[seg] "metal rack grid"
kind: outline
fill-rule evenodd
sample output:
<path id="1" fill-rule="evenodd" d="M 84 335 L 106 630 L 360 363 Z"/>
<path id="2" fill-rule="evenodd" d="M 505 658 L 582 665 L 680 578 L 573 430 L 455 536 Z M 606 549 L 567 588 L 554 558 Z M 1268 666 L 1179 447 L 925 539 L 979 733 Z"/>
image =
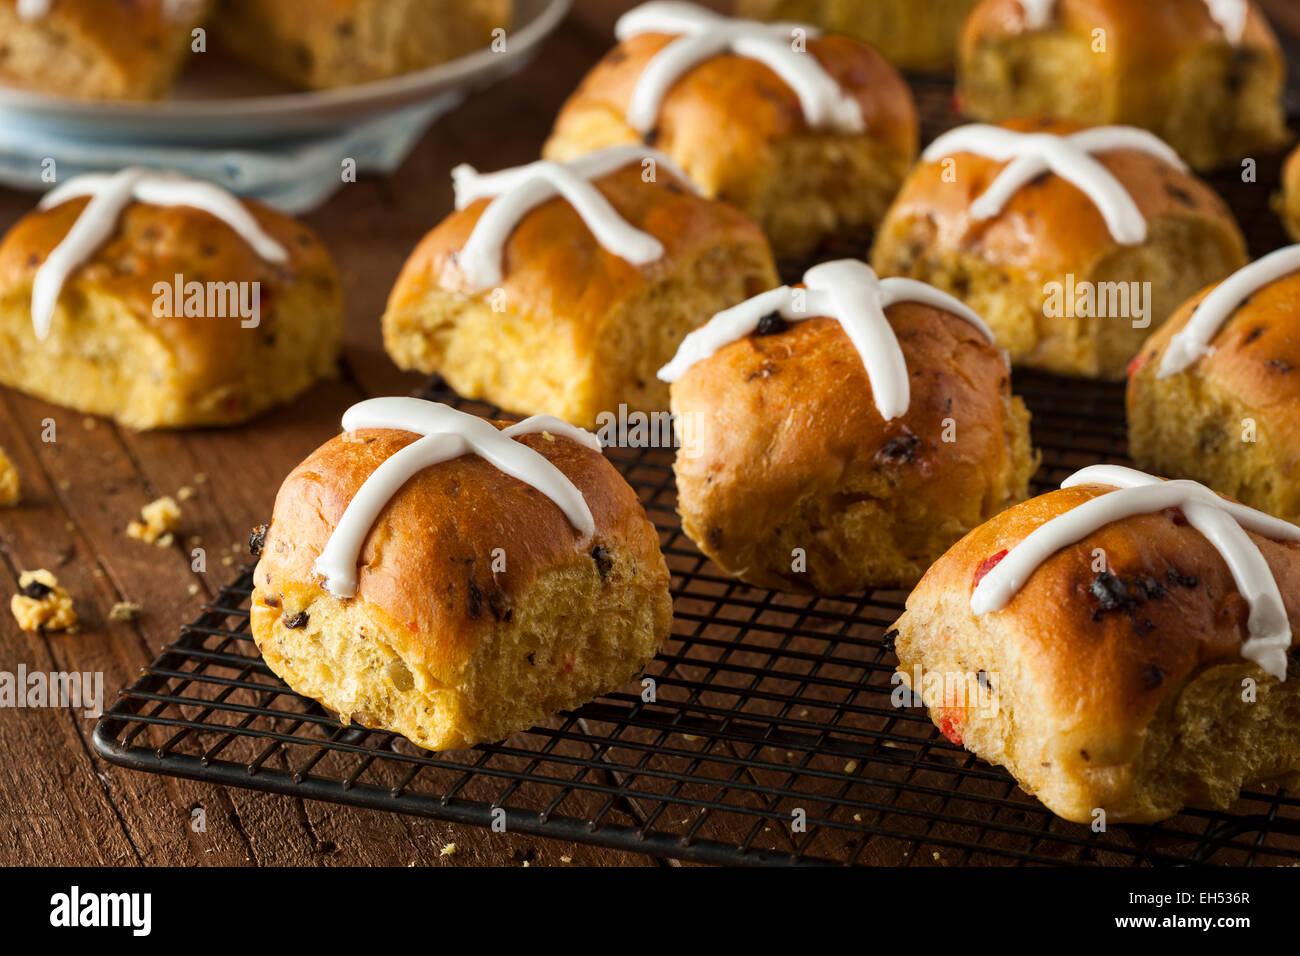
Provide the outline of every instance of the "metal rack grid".
<path id="1" fill-rule="evenodd" d="M 247 632 L 250 574 L 246 571 L 127 688 L 95 728 L 95 747 L 109 760 L 135 769 L 481 825 L 504 822 L 506 829 L 699 862 L 727 864 L 1279 864 L 1300 862 L 1300 797 L 1268 788 L 1251 790 L 1226 814 L 1190 811 L 1159 826 L 1111 826 L 1105 834 L 1059 820 L 1016 786 L 1012 778 L 940 737 L 922 709 L 898 709 L 890 702 L 893 656 L 881 638 L 902 609 L 905 593 L 880 591 L 843 599 L 797 597 L 748 587 L 719 572 L 686 540 L 677 523 L 670 451 L 609 449 L 609 455 L 637 491 L 658 528 L 673 577 L 674 635 L 646 673 L 657 682 L 654 702 L 644 702 L 637 684 L 500 743 L 454 754 L 423 752 L 396 735 L 345 725 L 287 688 L 261 661 Z M 1124 460 L 1122 386 L 1017 375 L 1016 387 L 1034 412 L 1034 436 L 1045 457 L 1034 490 L 1045 491 L 1082 464 Z M 493 410 L 442 392 L 430 396 L 483 415 Z"/>

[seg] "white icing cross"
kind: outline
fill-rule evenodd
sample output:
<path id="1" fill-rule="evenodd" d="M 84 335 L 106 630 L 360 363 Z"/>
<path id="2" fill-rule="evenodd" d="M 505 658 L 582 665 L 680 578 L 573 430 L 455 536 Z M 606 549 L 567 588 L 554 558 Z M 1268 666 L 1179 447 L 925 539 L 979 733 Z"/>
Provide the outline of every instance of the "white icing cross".
<path id="1" fill-rule="evenodd" d="M 1243 38 L 1248 14 L 1248 0 L 1204 0 L 1209 14 L 1221 28 L 1229 41 L 1233 44 L 1239 44 Z M 1043 29 L 1048 25 L 1055 10 L 1057 0 L 1018 0 L 1024 13 L 1026 25 L 1033 30 Z"/>
<path id="2" fill-rule="evenodd" d="M 1186 166 L 1173 149 L 1149 131 L 1125 126 L 1094 127 L 1065 136 L 1048 133 L 1023 133 L 992 125 L 974 124 L 960 127 L 938 137 L 923 153 L 924 161 L 933 162 L 964 151 L 1008 163 L 970 207 L 971 216 L 978 221 L 997 217 L 1016 193 L 1046 171 L 1062 177 L 1085 193 L 1099 210 L 1113 238 L 1122 245 L 1138 245 L 1146 240 L 1147 223 L 1136 203 L 1120 181 L 1091 154 L 1123 149 L 1141 151 L 1184 171 Z"/>
<path id="3" fill-rule="evenodd" d="M 1210 16 L 1220 25 L 1229 41 L 1233 44 L 1240 44 L 1244 36 L 1249 11 L 1247 0 L 1205 0 Z"/>
<path id="4" fill-rule="evenodd" d="M 1264 287 L 1300 270 L 1300 245 L 1293 245 L 1276 251 L 1246 266 L 1219 284 L 1200 302 L 1186 325 L 1172 336 L 1160 363 L 1157 378 L 1163 379 L 1183 371 L 1201 358 L 1212 353 L 1213 349 L 1209 343 L 1229 316 L 1251 296 Z"/>
<path id="5" fill-rule="evenodd" d="M 627 122 L 643 136 L 654 130 L 663 100 L 682 75 L 702 62 L 727 52 L 761 62 L 775 72 L 796 94 L 809 127 L 853 134 L 863 133 L 865 126 L 859 103 L 841 89 L 813 55 L 793 49 L 792 30 L 803 30 L 806 37 L 820 35 L 813 27 L 798 24 L 769 23 L 729 18 L 689 3 L 658 0 L 635 7 L 616 22 L 615 35 L 621 41 L 646 32 L 680 35 L 653 56 L 637 82 L 627 114 Z"/>
<path id="6" fill-rule="evenodd" d="M 1032 30 L 1042 29 L 1048 25 L 1055 10 L 1056 0 L 1018 0 L 1023 11 L 1026 25 Z"/>
<path id="7" fill-rule="evenodd" d="M 657 238 L 628 224 L 590 180 L 602 177 L 635 162 L 653 161 L 693 189 L 690 179 L 669 157 L 636 143 L 602 149 L 564 164 L 545 160 L 489 174 L 481 174 L 465 163 L 452 169 L 456 209 L 462 209 L 480 198 L 495 197 L 481 215 L 457 260 L 473 293 L 500 286 L 503 279 L 503 246 L 526 213 L 559 194 L 573 206 L 600 244 L 611 253 L 638 267 L 661 258 L 665 250 Z"/>
<path id="8" fill-rule="evenodd" d="M 886 421 L 905 415 L 910 404 L 910 383 L 905 358 L 884 309 L 903 301 L 920 302 L 963 318 L 993 343 L 993 333 L 975 312 L 955 298 L 925 283 L 905 278 L 882 279 L 864 262 L 846 259 L 822 263 L 804 273 L 805 291 L 782 285 L 714 315 L 706 324 L 687 335 L 672 361 L 659 370 L 658 377 L 669 384 L 682 376 L 690 367 L 714 354 L 717 350 L 752 333 L 763 317 L 775 311 L 792 322 L 819 316 L 831 317 L 840 323 L 862 360 L 870 382 L 876 407 Z"/>
<path id="9" fill-rule="evenodd" d="M 1287 678 L 1287 653 L 1292 641 L 1291 628 L 1279 587 L 1261 551 L 1242 528 L 1272 539 L 1300 541 L 1300 527 L 1220 497 L 1202 484 L 1185 480 L 1164 481 L 1131 468 L 1102 464 L 1081 469 L 1061 484 L 1062 489 L 1085 484 L 1113 485 L 1120 490 L 1098 496 L 1042 524 L 1011 549 L 974 589 L 969 603 L 973 614 L 980 615 L 1004 609 L 1045 559 L 1113 522 L 1174 507 L 1181 509 L 1189 524 L 1209 540 L 1226 562 L 1239 592 L 1249 603 L 1248 639 L 1242 644 L 1241 655 L 1281 681 Z"/>
<path id="10" fill-rule="evenodd" d="M 51 6 L 51 0 L 17 0 L 16 11 L 18 18 L 24 20 L 38 19 L 49 14 Z"/>
<path id="11" fill-rule="evenodd" d="M 366 428 L 397 429 L 425 436 L 387 458 L 365 481 L 346 508 L 315 564 L 315 571 L 323 577 L 325 589 L 337 598 L 353 598 L 357 590 L 357 566 L 364 540 L 390 499 L 419 471 L 468 454 L 477 454 L 505 473 L 533 487 L 553 501 L 585 541 L 595 533 L 594 518 L 581 492 L 563 472 L 538 452 L 513 438 L 525 434 L 550 433 L 568 438 L 600 452 L 601 442 L 588 432 L 548 415 L 533 416 L 499 431 L 491 422 L 438 403 L 412 398 L 393 397 L 366 400 L 350 408 L 341 421 L 345 432 Z"/>
<path id="12" fill-rule="evenodd" d="M 110 238 L 124 210 L 134 202 L 163 206 L 192 206 L 221 220 L 243 238 L 263 260 L 279 263 L 288 260 L 287 250 L 263 231 L 254 216 L 236 197 L 210 182 L 193 179 L 171 172 L 129 166 L 114 174 L 88 174 L 73 179 L 47 193 L 37 205 L 42 211 L 83 195 L 92 197 L 67 234 L 45 259 L 33 279 L 31 314 L 36 337 L 42 341 L 48 336 L 56 304 L 67 278 Z"/>

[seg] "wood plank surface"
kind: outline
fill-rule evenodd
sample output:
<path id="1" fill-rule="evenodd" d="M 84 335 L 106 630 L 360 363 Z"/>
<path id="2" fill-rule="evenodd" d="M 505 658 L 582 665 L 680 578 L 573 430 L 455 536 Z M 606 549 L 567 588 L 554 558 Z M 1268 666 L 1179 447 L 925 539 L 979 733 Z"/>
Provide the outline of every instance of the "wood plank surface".
<path id="1" fill-rule="evenodd" d="M 100 671 L 107 703 L 231 577 L 249 528 L 267 519 L 280 480 L 306 453 L 337 432 L 342 410 L 364 395 L 409 393 L 421 379 L 397 371 L 382 350 L 378 321 L 390 287 L 411 248 L 451 207 L 449 169 L 459 161 L 490 169 L 534 159 L 559 104 L 611 41 L 613 19 L 633 3 L 620 0 L 578 0 L 571 15 L 525 72 L 480 95 L 439 121 L 394 175 L 345 185 L 325 206 L 305 218 L 333 251 L 342 273 L 349 318 L 344 361 L 339 379 L 322 384 L 294 403 L 239 429 L 158 433 L 136 433 L 0 388 L 0 445 L 14 458 L 25 483 L 22 505 L 0 512 L 0 596 L 4 604 L 20 570 L 48 567 L 75 596 L 84 625 L 76 634 L 27 634 L 0 608 L 0 670 Z M 89 741 L 94 721 L 68 710 L 0 708 L 0 864 L 212 865 L 523 865 L 652 865 L 657 861 L 638 855 L 127 771 L 99 759 Z M 195 491 L 184 507 L 183 535 L 172 548 L 161 549 L 127 539 L 123 530 L 144 503 L 186 487 Z M 34 196 L 0 188 L 0 231 L 30 210 Z M 135 623 L 109 622 L 109 610 L 118 601 L 135 601 L 145 610 Z M 1300 35 L 1300 10 L 1292 0 L 1261 0 L 1272 9 Z M 193 573 L 188 553 L 194 537 L 208 555 L 207 573 Z M 42 441 L 44 422 L 57 422 L 57 441 Z M 197 807 L 207 818 L 201 833 L 190 824 Z"/>

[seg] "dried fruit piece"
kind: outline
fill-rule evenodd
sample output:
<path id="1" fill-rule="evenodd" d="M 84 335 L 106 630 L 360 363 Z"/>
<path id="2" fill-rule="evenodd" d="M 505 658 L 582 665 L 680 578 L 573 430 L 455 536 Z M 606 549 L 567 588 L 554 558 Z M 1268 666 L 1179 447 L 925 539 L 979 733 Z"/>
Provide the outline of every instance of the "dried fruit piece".
<path id="1" fill-rule="evenodd" d="M 1008 555 L 1008 549 L 1003 549 L 986 558 L 979 564 L 974 573 L 972 583 L 972 590 L 979 585 L 983 578 L 990 572 Z"/>
<path id="2" fill-rule="evenodd" d="M 11 611 L 21 628 L 28 631 L 43 630 L 51 631 L 71 629 L 77 625 L 78 619 L 71 596 L 60 586 L 55 576 L 47 570 L 41 569 L 36 571 L 23 571 L 19 578 L 19 593 L 11 597 Z"/>
<path id="3" fill-rule="evenodd" d="M 762 336 L 777 334 L 785 330 L 786 326 L 786 322 L 779 312 L 773 311 L 761 317 L 758 322 L 755 331 L 757 335 Z"/>

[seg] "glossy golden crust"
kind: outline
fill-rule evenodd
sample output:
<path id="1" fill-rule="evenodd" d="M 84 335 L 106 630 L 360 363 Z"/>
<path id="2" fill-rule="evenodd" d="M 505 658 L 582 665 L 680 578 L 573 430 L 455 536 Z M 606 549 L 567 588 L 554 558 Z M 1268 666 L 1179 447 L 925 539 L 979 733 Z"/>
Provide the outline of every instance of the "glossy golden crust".
<path id="1" fill-rule="evenodd" d="M 331 88 L 373 81 L 429 67 L 488 47 L 493 40 L 493 31 L 512 27 L 511 0 L 221 0 L 220 14 L 212 24 L 224 44 L 244 58 L 296 84 L 314 88 Z"/>
<path id="2" fill-rule="evenodd" d="M 1111 234 L 1096 204 L 1081 190 L 1057 174 L 1047 174 L 1018 191 L 995 218 L 981 222 L 971 217 L 970 204 L 985 192 L 1007 163 L 970 153 L 958 153 L 934 162 L 919 162 L 905 183 L 889 215 L 890 225 L 919 220 L 932 221 L 936 244 L 947 249 L 974 248 L 983 260 L 1009 270 L 1057 276 L 1072 271 L 1081 276 L 1104 257 L 1121 248 Z M 1095 156 L 1125 188 L 1148 223 L 1161 218 L 1205 222 L 1245 247 L 1230 209 L 1205 182 L 1154 157 L 1132 150 L 1115 150 Z M 1010 129 L 1066 135 L 1084 127 L 1068 122 L 1016 120 L 998 124 Z M 945 178 L 946 160 L 951 160 L 951 173 Z"/>
<path id="3" fill-rule="evenodd" d="M 1268 709 L 1300 707 L 1300 685 L 1293 678 L 1283 685 L 1240 656 L 1250 610 L 1217 550 L 1175 511 L 1135 517 L 1108 525 L 1047 558 L 1003 610 L 976 618 L 968 605 L 980 568 L 1025 538 L 1034 528 L 1113 488 L 1091 485 L 1051 492 L 1010 509 L 965 536 L 924 575 L 896 626 L 899 669 L 913 683 L 917 670 L 983 673 L 997 694 L 996 708 L 949 707 L 929 699 L 932 718 L 957 742 L 1012 771 L 1021 785 L 1066 819 L 1091 823 L 1096 808 L 1105 809 L 1109 820 L 1151 821 L 1170 816 L 1185 804 L 1224 805 L 1244 785 L 1300 767 L 1300 730 L 1259 738 Z M 1300 622 L 1300 544 L 1273 542 L 1251 533 L 1277 579 L 1293 628 Z M 1219 724 L 1221 753 L 1192 749 L 1211 713 Z M 1242 702 L 1242 678 L 1258 684 L 1259 702 Z M 1123 594 L 1124 600 L 1101 601 L 1104 594 Z M 1242 751 L 1231 753 L 1240 733 Z"/>
<path id="4" fill-rule="evenodd" d="M 466 456 L 420 471 L 391 500 L 364 541 L 355 600 L 340 601 L 323 590 L 313 566 L 355 493 L 379 464 L 420 437 L 404 431 L 365 429 L 334 437 L 299 465 L 281 487 L 255 576 L 252 630 L 272 666 L 307 667 L 276 651 L 299 630 L 324 627 L 323 641 L 344 612 L 358 614 L 369 630 L 357 639 L 379 642 L 415 676 L 423 692 L 463 698 L 464 712 L 443 724 L 428 713 L 413 725 L 394 727 L 426 747 L 463 746 L 523 729 L 546 714 L 530 711 L 503 667 L 497 674 L 486 662 L 528 637 L 536 621 L 558 619 L 558 626 L 542 630 L 528 660 L 510 662 L 527 670 L 554 661 L 553 683 L 587 680 L 589 695 L 618 686 L 640 669 L 666 637 L 671 619 L 668 574 L 654 529 L 631 488 L 603 456 L 566 438 L 537 433 L 519 439 L 545 456 L 580 489 L 595 519 L 595 536 L 585 541 L 550 499 L 476 456 Z M 638 659 L 565 659 L 565 648 L 577 648 L 593 630 L 611 641 L 636 640 Z M 522 723 L 512 726 L 476 722 L 476 716 L 507 704 L 523 709 Z M 337 674 L 326 705 L 342 710 L 349 683 L 370 679 L 366 674 Z M 297 627 L 290 626 L 300 611 L 309 618 Z M 584 700 L 571 698 L 553 706 L 575 706 Z M 567 589 L 552 586 L 557 576 L 565 578 Z"/>
<path id="5" fill-rule="evenodd" d="M 764 226 L 779 256 L 808 253 L 816 236 L 784 235 L 800 231 L 782 207 L 802 204 L 807 219 L 822 219 L 821 234 L 874 225 L 917 150 L 918 120 L 913 98 L 901 77 L 872 49 L 847 37 L 830 35 L 808 41 L 808 51 L 859 104 L 868 131 L 862 137 L 810 130 L 795 92 L 772 70 L 758 61 L 729 54 L 711 58 L 684 74 L 663 100 L 657 127 L 647 139 L 649 144 L 673 157 L 707 196 L 720 198 L 740 207 Z M 604 146 L 641 140 L 625 118 L 636 84 L 651 58 L 675 38 L 660 34 L 641 34 L 618 45 L 595 66 L 561 110 L 543 154 L 552 159 L 567 159 Z M 805 182 L 807 196 L 785 196 L 781 184 L 794 176 Z"/>
<path id="6" fill-rule="evenodd" d="M 1300 519 L 1300 368 L 1300 275 L 1290 275 L 1259 290 L 1229 316 L 1209 342 L 1213 351 L 1176 375 L 1160 380 L 1157 373 L 1172 336 L 1185 327 L 1210 288 L 1190 299 L 1148 342 L 1134 362 L 1128 388 L 1128 399 L 1131 455 L 1143 465 L 1176 477 L 1192 477 L 1261 509 L 1295 522 Z"/>
<path id="7" fill-rule="evenodd" d="M 440 373 L 462 395 L 487 398 L 518 413 L 552 413 L 589 427 L 600 411 L 615 410 L 621 402 L 646 411 L 667 408 L 667 388 L 655 380 L 653 371 L 670 359 L 684 335 L 715 312 L 778 283 L 772 255 L 760 230 L 736 208 L 697 196 L 661 167 L 647 183 L 640 164 L 633 164 L 594 182 L 624 220 L 660 240 L 665 256 L 640 268 L 603 249 L 572 205 L 559 197 L 530 210 L 505 243 L 501 289 L 472 295 L 455 260 L 490 201 L 483 198 L 451 214 L 422 240 L 406 263 L 390 295 L 383 321 L 387 350 L 402 367 Z"/>
<path id="8" fill-rule="evenodd" d="M 1288 138 L 1282 106 L 1286 67 L 1280 46 L 1263 13 L 1252 2 L 1241 44 L 1230 43 L 1202 0 L 1059 0 L 1048 27 L 1027 31 L 1019 0 L 983 0 L 967 21 L 962 40 L 958 98 L 965 114 L 992 122 L 1019 116 L 1049 115 L 1097 125 L 1120 123 L 1147 127 L 1172 145 L 1195 169 L 1212 169 L 1236 158 L 1279 147 Z"/>
<path id="9" fill-rule="evenodd" d="M 936 285 L 964 300 L 985 318 L 1017 364 L 1069 375 L 1119 379 L 1151 327 L 1158 325 L 1208 277 L 1220 278 L 1246 263 L 1245 242 L 1226 204 L 1203 181 L 1154 157 L 1131 150 L 1115 150 L 1096 156 L 1129 192 L 1149 225 L 1146 243 L 1122 247 L 1112 236 L 1093 200 L 1057 174 L 1046 174 L 1018 191 L 994 219 L 975 221 L 969 209 L 1006 164 L 966 152 L 917 165 L 878 231 L 871 262 L 881 275 L 906 275 Z M 1150 282 L 1151 298 L 1146 327 L 1136 314 L 1088 318 L 1048 313 L 1048 283 L 1088 284 Z M 1065 134 L 1081 128 L 1073 124 L 1040 120 L 1007 122 L 1007 128 Z"/>
<path id="10" fill-rule="evenodd" d="M 632 164 L 593 182 L 626 223 L 657 238 L 664 246 L 665 256 L 643 267 L 634 266 L 600 245 L 576 210 L 565 199 L 555 198 L 531 210 L 513 231 L 504 246 L 502 286 L 507 303 L 543 324 L 578 316 L 587 317 L 587 323 L 573 323 L 574 346 L 588 349 L 601 328 L 593 319 L 633 296 L 649 278 L 668 273 L 675 263 L 713 246 L 735 244 L 763 250 L 766 242 L 751 221 L 727 205 L 701 199 L 668 172 L 658 168 L 655 182 L 644 182 L 640 164 Z M 403 308 L 431 286 L 467 295 L 471 294 L 455 260 L 491 199 L 481 199 L 453 212 L 423 238 L 406 262 L 390 296 L 388 309 Z"/>
<path id="11" fill-rule="evenodd" d="M 207 0 L 195 0 L 186 7 L 161 0 L 115 0 L 110 13 L 100 0 L 52 0 L 48 15 L 25 20 L 17 16 L 17 0 L 0 0 L 0 84 L 53 94 L 98 99 L 155 99 L 164 97 L 189 52 L 192 29 L 204 20 L 211 3 Z"/>
<path id="12" fill-rule="evenodd" d="M 909 585 L 958 537 L 1005 506 L 1024 498 L 1036 461 L 1029 444 L 1027 412 L 1010 391 L 1009 373 L 998 351 L 966 321 L 920 303 L 900 303 L 887 310 L 911 372 L 909 411 L 888 423 L 879 414 L 862 360 L 837 321 L 814 317 L 771 335 L 753 335 L 726 346 L 689 369 L 672 387 L 673 410 L 691 424 L 697 447 L 678 452 L 675 468 L 683 527 L 702 550 L 726 570 L 756 585 L 840 595 L 869 586 Z M 807 571 L 792 570 L 795 547 L 807 553 Z"/>
<path id="13" fill-rule="evenodd" d="M 737 181 L 759 170 L 765 147 L 784 138 L 809 131 L 797 95 L 776 73 L 759 61 L 727 53 L 704 61 L 682 76 L 663 100 L 658 125 L 649 139 L 651 145 L 679 158 L 678 148 L 692 148 L 726 155 L 732 162 L 749 164 L 731 174 Z M 858 102 L 869 135 L 899 152 L 915 152 L 918 116 L 903 80 L 881 57 L 865 45 L 845 36 L 830 35 L 808 40 L 808 50 L 842 89 Z M 600 112 L 613 119 L 625 119 L 636 85 L 651 59 L 677 37 L 650 33 L 634 36 L 616 46 L 595 65 L 557 116 L 555 136 L 563 136 L 565 125 L 588 111 Z M 628 139 L 634 141 L 640 137 L 628 126 Z"/>
<path id="14" fill-rule="evenodd" d="M 331 368 L 341 335 L 342 301 L 335 264 L 315 234 L 304 225 L 254 201 L 244 202 L 263 230 L 290 253 L 287 263 L 266 263 L 229 225 L 194 207 L 133 204 L 125 210 L 113 235 L 65 282 L 48 339 L 41 343 L 32 334 L 30 314 L 31 287 L 37 270 L 70 229 L 90 200 L 79 198 L 24 216 L 0 242 L 0 336 L 7 354 L 0 357 L 0 381 L 85 410 L 123 417 L 126 387 L 145 387 L 149 382 L 124 382 L 121 390 L 108 389 L 103 399 L 78 400 L 80 382 L 52 374 L 38 380 L 31 378 L 34 362 L 80 353 L 112 354 L 157 346 L 166 363 L 137 376 L 180 391 L 180 408 L 161 408 L 174 397 L 157 397 L 156 419 L 148 408 L 133 408 L 123 419 L 138 427 L 241 422 L 278 398 L 282 382 L 317 378 Z M 260 325 L 242 329 L 240 315 L 196 317 L 156 308 L 158 282 L 173 287 L 178 273 L 186 282 L 260 284 Z M 199 406 L 218 392 L 222 399 L 216 407 Z M 103 341 L 127 334 L 135 342 Z"/>
<path id="15" fill-rule="evenodd" d="M 951 71 L 955 65 L 957 43 L 967 16 L 978 0 L 736 0 L 736 14 L 741 17 L 810 23 L 828 31 L 848 35 L 870 45 L 900 69 Z"/>

